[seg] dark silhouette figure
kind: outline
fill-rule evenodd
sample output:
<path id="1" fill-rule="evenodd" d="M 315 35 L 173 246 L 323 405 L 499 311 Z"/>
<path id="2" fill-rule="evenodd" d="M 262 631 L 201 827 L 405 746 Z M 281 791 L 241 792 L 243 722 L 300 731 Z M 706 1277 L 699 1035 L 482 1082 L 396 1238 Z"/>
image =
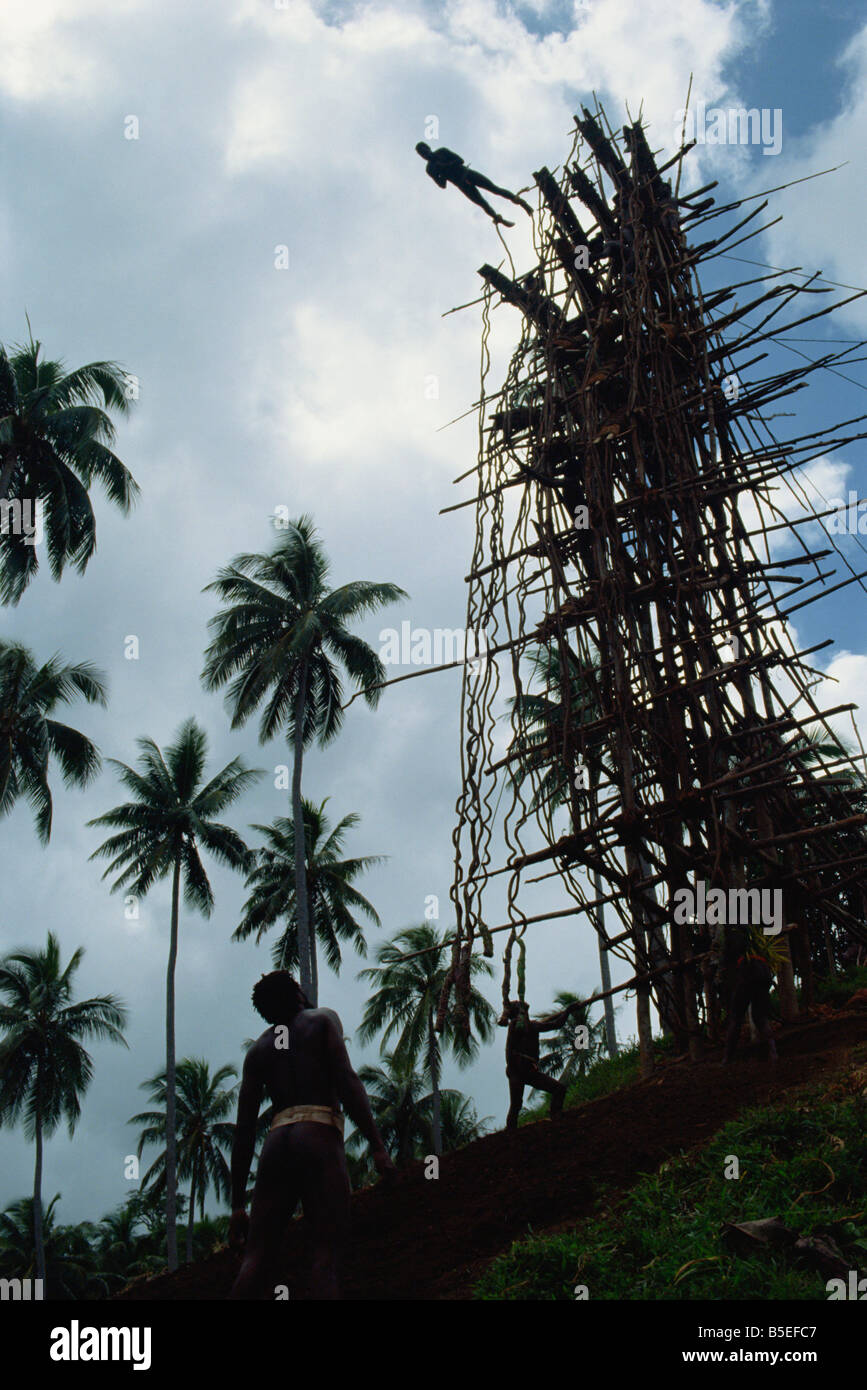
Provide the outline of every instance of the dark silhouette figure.
<path id="1" fill-rule="evenodd" d="M 734 927 L 726 932 L 726 953 L 729 969 L 727 973 L 732 982 L 724 1059 L 725 1063 L 732 1063 L 747 1010 L 751 1011 L 754 1027 L 767 1042 L 769 1062 L 777 1062 L 777 1050 L 770 1022 L 769 994 L 774 980 L 773 971 L 765 958 L 751 951 L 749 932 Z"/>
<path id="2" fill-rule="evenodd" d="M 506 1129 L 516 1129 L 523 1102 L 524 1089 L 526 1085 L 551 1093 L 550 1118 L 555 1120 L 562 1111 L 567 1088 L 564 1084 L 548 1076 L 539 1069 L 540 1034 L 558 1029 L 579 1005 L 578 1001 L 556 1014 L 540 1020 L 530 1020 L 528 1006 L 521 1001 L 513 1000 L 508 1004 L 501 1022 L 508 1022 L 506 1046 L 506 1073 L 509 1080 L 510 1104 L 506 1125 Z"/>
<path id="3" fill-rule="evenodd" d="M 426 160 L 426 173 L 444 190 L 450 181 L 471 201 L 483 209 L 495 223 L 511 227 L 516 224 L 503 218 L 479 193 L 480 188 L 502 197 L 522 207 L 527 213 L 532 215 L 532 209 L 522 198 L 496 185 L 482 174 L 471 169 L 459 155 L 444 147 L 434 151 L 423 141 L 414 146 L 418 154 Z"/>
<path id="4" fill-rule="evenodd" d="M 289 972 L 277 971 L 263 977 L 253 990 L 253 1004 L 271 1025 L 248 1050 L 244 1063 L 231 1165 L 233 1209 L 229 1229 L 230 1246 L 245 1250 L 240 1271 L 229 1298 L 235 1299 L 273 1298 L 277 1277 L 276 1263 L 288 1223 L 300 1198 L 312 1245 L 312 1268 L 309 1296 L 315 1299 L 339 1299 L 338 1262 L 349 1224 L 350 1188 L 344 1153 L 342 1105 L 370 1145 L 372 1158 L 380 1175 L 395 1171 L 375 1124 L 363 1086 L 350 1065 L 339 1016 L 328 1008 L 312 1008 Z M 273 1103 L 272 1127 L 262 1146 L 249 1221 L 245 1209 L 246 1186 L 255 1145 L 255 1129 L 264 1091 Z"/>

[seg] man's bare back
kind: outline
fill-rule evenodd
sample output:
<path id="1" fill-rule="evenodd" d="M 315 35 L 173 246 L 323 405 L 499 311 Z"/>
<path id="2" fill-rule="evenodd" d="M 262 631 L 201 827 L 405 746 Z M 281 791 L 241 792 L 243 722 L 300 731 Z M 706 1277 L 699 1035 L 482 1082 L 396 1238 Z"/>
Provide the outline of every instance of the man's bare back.
<path id="1" fill-rule="evenodd" d="M 276 1111 L 302 1104 L 338 1107 L 339 1099 L 333 1062 L 334 1044 L 331 1029 L 335 1030 L 342 1043 L 342 1026 L 338 1015 L 331 1008 L 304 1009 L 289 1025 L 272 1025 L 259 1037 L 248 1052 L 245 1073 L 249 1064 L 251 1076 L 259 1080 Z"/>

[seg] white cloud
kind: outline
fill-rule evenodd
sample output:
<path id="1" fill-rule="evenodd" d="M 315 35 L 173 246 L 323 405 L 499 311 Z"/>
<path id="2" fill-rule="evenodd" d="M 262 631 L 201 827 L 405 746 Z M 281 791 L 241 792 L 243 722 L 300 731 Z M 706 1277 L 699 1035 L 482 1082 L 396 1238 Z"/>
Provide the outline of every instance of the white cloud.
<path id="1" fill-rule="evenodd" d="M 796 186 L 780 196 L 780 209 L 785 219 L 770 235 L 771 259 L 776 266 L 800 265 L 809 271 L 820 270 L 831 279 L 855 286 L 867 286 L 867 240 L 854 229 L 863 228 L 867 216 L 867 52 L 867 24 L 839 57 L 841 112 L 797 142 L 786 141 L 781 158 L 774 160 L 776 184 L 842 165 L 846 166 L 820 179 Z M 855 325 L 858 331 L 867 332 L 867 300 L 862 300 L 842 310 L 837 325 Z M 856 367 L 849 374 L 863 380 L 863 367 Z M 797 331 L 809 333 L 815 330 L 808 327 Z M 836 297 L 844 297 L 847 291 L 839 290 Z"/>
<path id="2" fill-rule="evenodd" d="M 69 99 L 107 87 L 108 76 L 93 37 L 93 21 L 102 27 L 120 21 L 140 8 L 142 0 L 76 0 L 73 14 L 65 0 L 28 0 L 27 4 L 8 4 L 4 6 L 0 52 L 0 88 L 18 102 L 31 103 L 54 98 Z"/>

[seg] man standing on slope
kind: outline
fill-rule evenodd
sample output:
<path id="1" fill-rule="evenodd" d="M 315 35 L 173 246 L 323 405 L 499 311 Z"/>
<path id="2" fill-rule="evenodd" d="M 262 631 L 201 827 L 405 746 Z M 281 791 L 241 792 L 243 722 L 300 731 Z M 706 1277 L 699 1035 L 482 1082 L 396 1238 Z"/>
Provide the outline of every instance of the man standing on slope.
<path id="1" fill-rule="evenodd" d="M 729 1017 L 725 1046 L 724 1061 L 727 1065 L 733 1061 L 745 1016 L 750 1011 L 754 1027 L 767 1044 L 769 1063 L 777 1063 L 777 1049 L 770 1021 L 770 1007 L 769 996 L 774 980 L 773 971 L 767 959 L 755 952 L 749 929 L 741 926 L 726 927 L 725 956 L 732 985 L 729 997 Z"/>
<path id="2" fill-rule="evenodd" d="M 500 1022 L 508 1022 L 506 1046 L 506 1073 L 509 1080 L 510 1104 L 506 1125 L 506 1129 L 516 1129 L 523 1102 L 525 1085 L 551 1093 L 550 1118 L 555 1120 L 562 1111 L 567 1088 L 564 1084 L 539 1071 L 540 1034 L 555 1030 L 563 1025 L 573 1011 L 581 1007 L 581 1001 L 577 1001 L 556 1014 L 540 1020 L 530 1020 L 528 1005 L 524 1001 L 510 1000 Z"/>
<path id="3" fill-rule="evenodd" d="M 273 1297 L 277 1261 L 288 1223 L 300 1198 L 312 1245 L 313 1257 L 309 1294 L 312 1299 L 339 1299 L 338 1263 L 349 1225 L 350 1187 L 344 1154 L 342 1105 L 369 1144 L 374 1163 L 380 1175 L 395 1171 L 371 1113 L 367 1096 L 348 1058 L 339 1016 L 329 1008 L 312 1008 L 294 978 L 284 970 L 263 976 L 253 990 L 253 1005 L 271 1026 L 251 1046 L 245 1057 L 231 1167 L 233 1209 L 229 1229 L 230 1246 L 245 1250 L 240 1271 L 229 1297 L 236 1300 Z M 245 1213 L 246 1186 L 255 1145 L 255 1132 L 263 1092 L 267 1092 L 275 1113 L 260 1155 L 250 1220 Z"/>

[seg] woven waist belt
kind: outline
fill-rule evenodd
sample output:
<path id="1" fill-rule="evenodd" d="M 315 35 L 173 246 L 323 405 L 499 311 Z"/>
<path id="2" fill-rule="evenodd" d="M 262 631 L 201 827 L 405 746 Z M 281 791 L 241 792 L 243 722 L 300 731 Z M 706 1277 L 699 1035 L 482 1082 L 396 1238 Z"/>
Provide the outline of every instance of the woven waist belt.
<path id="1" fill-rule="evenodd" d="M 303 1122 L 316 1122 L 332 1126 L 338 1130 L 342 1136 L 344 1132 L 344 1115 L 339 1111 L 328 1106 L 312 1105 L 301 1105 L 287 1108 L 277 1113 L 274 1117 L 271 1124 L 271 1131 L 279 1126 Z"/>

